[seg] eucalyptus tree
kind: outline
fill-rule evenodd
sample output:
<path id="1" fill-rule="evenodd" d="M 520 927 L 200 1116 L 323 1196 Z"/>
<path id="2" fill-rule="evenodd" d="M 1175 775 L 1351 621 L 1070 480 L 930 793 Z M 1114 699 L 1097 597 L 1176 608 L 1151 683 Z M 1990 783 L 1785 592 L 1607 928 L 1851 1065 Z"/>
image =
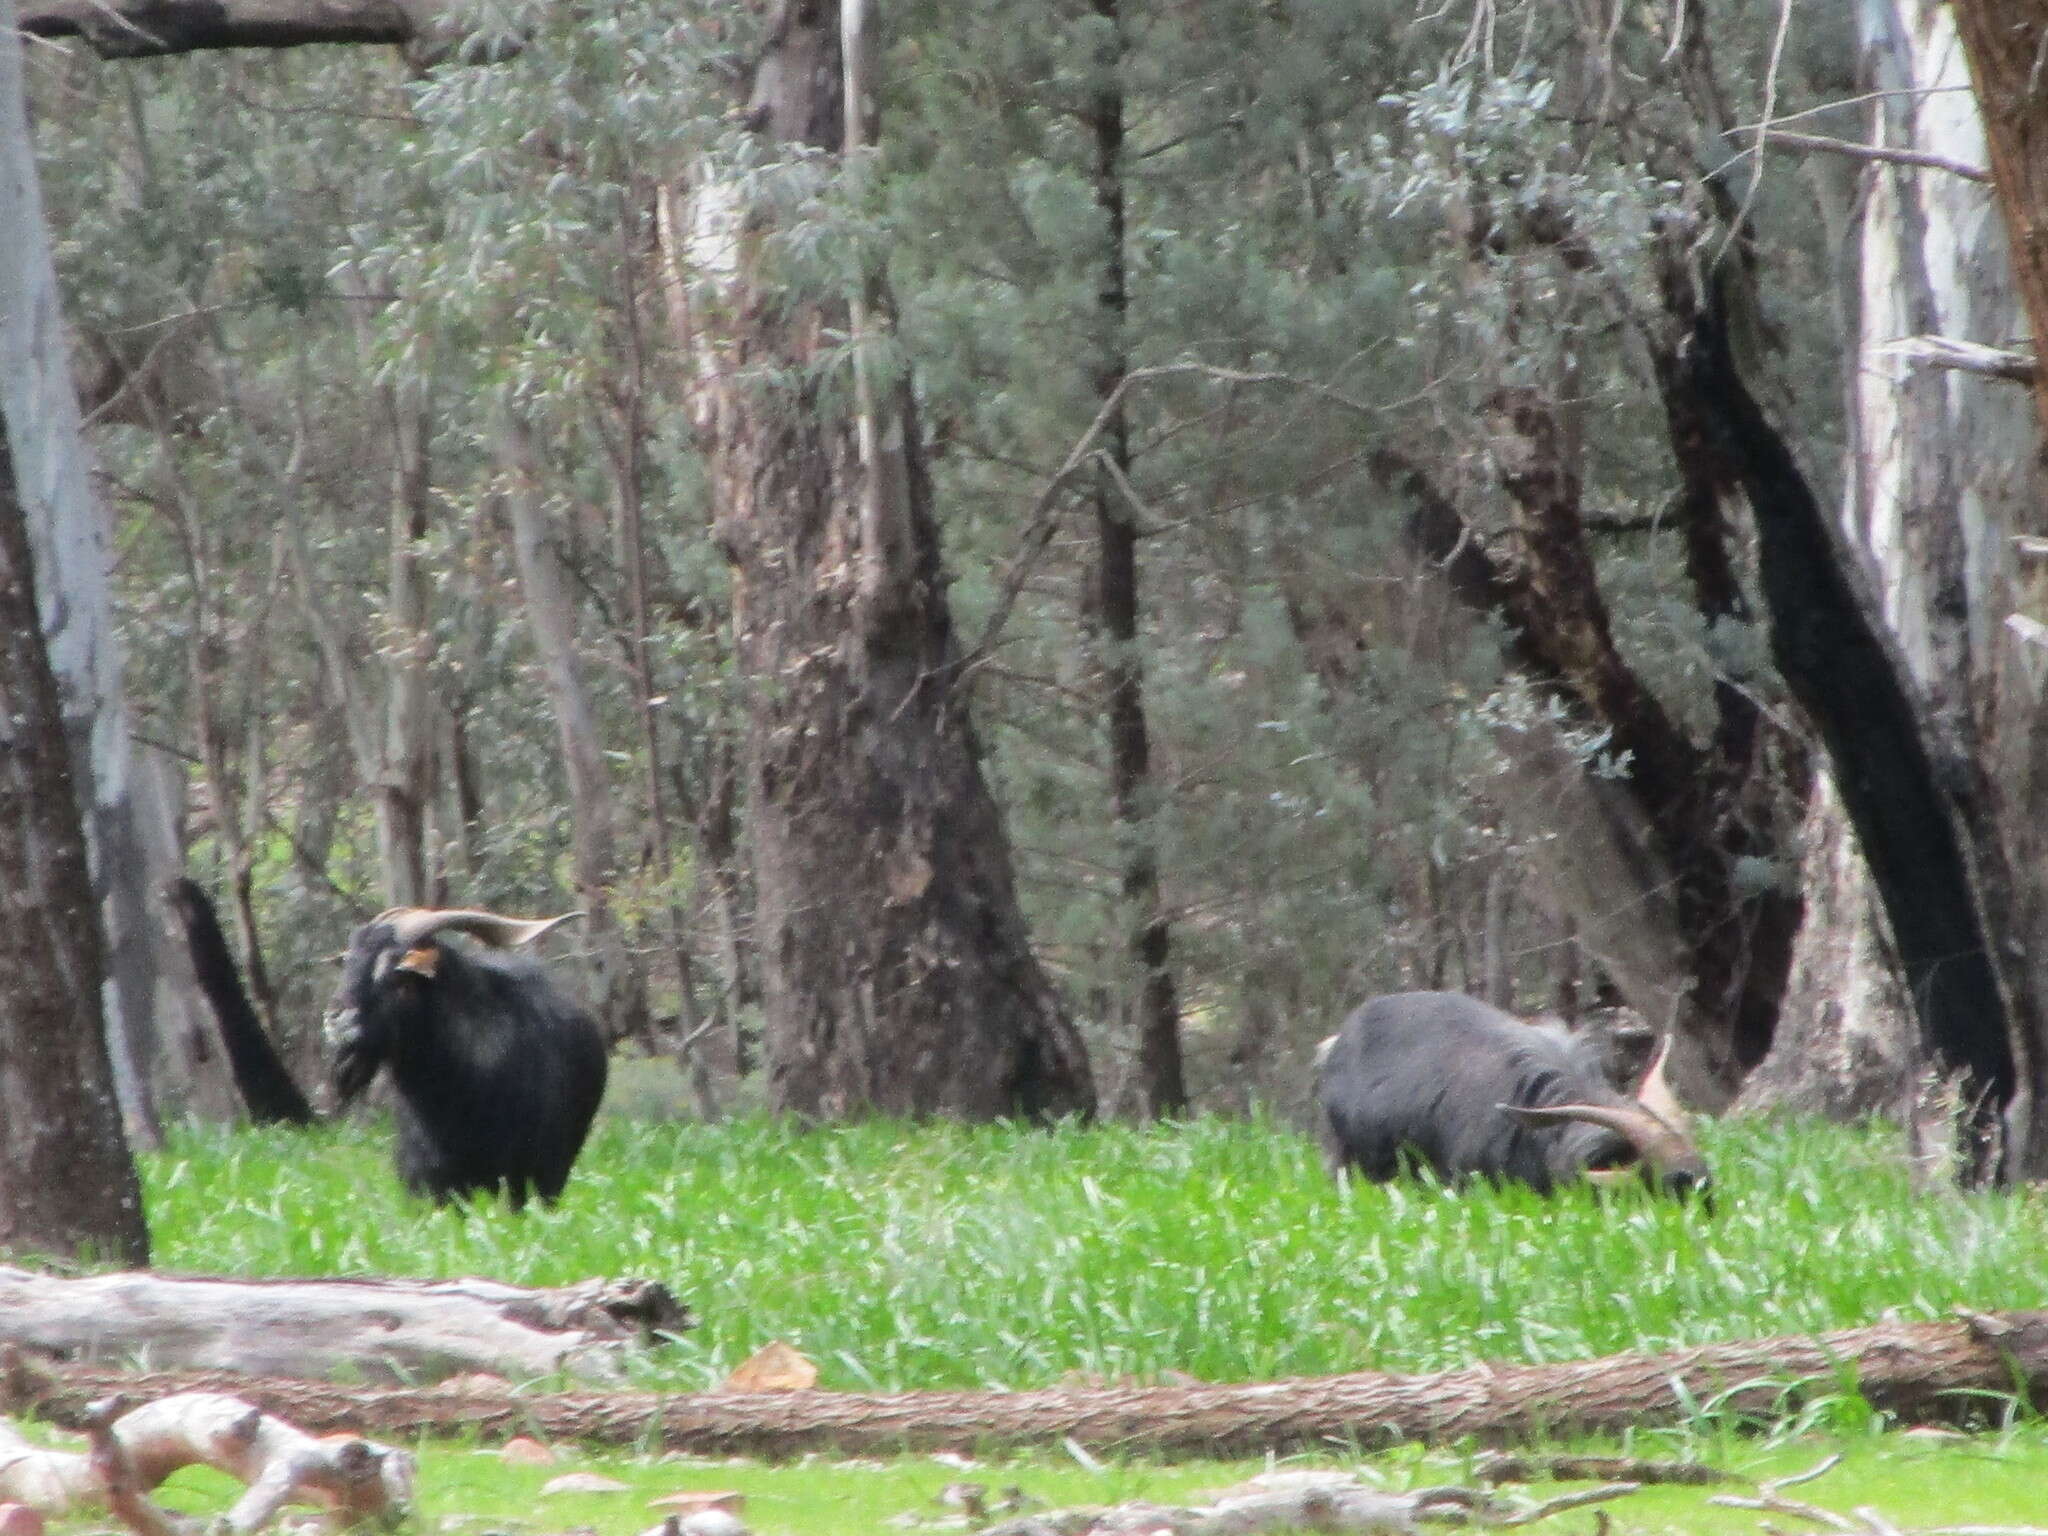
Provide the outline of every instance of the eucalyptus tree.
<path id="1" fill-rule="evenodd" d="M 1697 1042 L 1696 1075 L 1724 1094 L 1768 1046 L 1799 905 L 1780 849 L 1803 790 L 1803 744 L 1778 726 L 1727 472 L 1705 453 L 1667 366 L 1685 331 L 1661 300 L 1675 215 L 1713 199 L 1707 107 L 1724 88 L 1701 41 L 1583 27 L 1567 13 L 1517 12 L 1515 53 L 1464 14 L 1419 21 L 1397 8 L 1211 6 L 1190 26 L 1133 11 L 1118 36 L 1125 175 L 1129 458 L 1094 456 L 1138 514 L 1155 606 L 1145 638 L 1165 909 L 1204 914 L 1183 929 L 1212 987 L 1230 949 L 1253 997 L 1280 971 L 1310 969 L 1308 994 L 1442 976 L 1509 989 L 1503 952 L 1582 949 L 1660 1024 L 1677 1015 Z M 897 182 L 907 329 L 918 341 L 949 503 L 975 507 L 987 557 L 1013 572 L 972 597 L 999 623 L 977 676 L 1031 738 L 1013 737 L 1023 805 L 1059 793 L 1063 815 L 1019 823 L 1064 871 L 1097 867 L 1111 829 L 1071 814 L 1077 776 L 1045 750 L 1052 739 L 1080 755 L 1064 703 L 1073 681 L 1045 601 L 1087 602 L 1057 529 L 1062 499 L 1024 530 L 979 510 L 1053 478 L 1103 398 L 1079 363 L 1097 355 L 1102 284 L 1088 210 L 1102 208 L 1099 115 L 1088 112 L 1102 17 L 1050 4 L 1021 25 L 1015 7 L 954 7 L 911 23 L 919 64 Z M 1550 920 L 1464 920 L 1521 871 Z M 1260 910 L 1292 871 L 1316 871 L 1323 890 L 1269 918 Z M 1817 282 L 1786 293 L 1803 341 L 1824 309 Z M 1091 900 L 1054 921 L 1079 947 Z M 1749 37 L 1733 55 L 1745 89 L 1762 47 Z M 1470 605 L 1476 625 L 1434 615 L 1444 593 Z M 1571 968 L 1524 962 L 1523 989 Z M 1670 441 L 1671 469 L 1633 445 Z M 1508 680 L 1483 653 L 1505 637 Z M 1271 652 L 1276 623 L 1298 654 Z M 1587 832 L 1557 836 L 1563 809 Z"/>
<path id="2" fill-rule="evenodd" d="M 54 486 L 75 475 L 82 453 L 70 383 L 53 343 L 62 333 L 22 83 L 21 49 L 11 3 L 0 3 L 0 250 L 7 276 L 0 284 L 0 367 L 10 381 L 0 442 L 0 798 L 0 882 L 10 894 L 0 945 L 6 980 L 0 988 L 0 1250 L 148 1262 L 148 1238 L 139 1183 L 123 1130 L 102 1011 L 105 947 L 80 810 L 105 803 L 79 776 L 97 771 L 102 760 L 71 745 L 80 731 L 51 662 L 38 590 L 29 504 L 51 499 Z M 51 583 L 59 602 L 72 594 Z"/>
<path id="3" fill-rule="evenodd" d="M 1954 8 L 1956 30 L 1967 59 L 1985 129 L 1986 160 L 2004 213 L 2015 278 L 2036 344 L 2032 381 L 2041 430 L 2048 435 L 2048 372 L 2037 353 L 2041 336 L 2048 335 L 2048 105 L 2041 90 L 2042 60 L 2048 56 L 2048 20 L 2024 0 L 1962 0 Z"/>
<path id="4" fill-rule="evenodd" d="M 1963 1076 L 1962 1113 L 1977 1174 L 2037 1177 L 2045 1156 L 2043 1003 L 2028 955 L 2042 943 L 2039 737 L 2042 637 L 2030 538 L 2041 530 L 2045 485 L 2038 436 L 2008 344 L 2026 314 L 2025 249 L 1993 211 L 2012 206 L 1997 142 L 2026 131 L 2020 99 L 1965 91 L 1980 45 L 1969 29 L 1994 8 L 1924 6 L 1912 0 L 1871 0 L 1857 7 L 1857 105 L 1839 110 L 1823 143 L 1840 182 L 1833 198 L 1851 239 L 1850 365 L 1843 370 L 1851 437 L 1838 526 L 1875 578 L 1871 604 L 1909 676 L 1915 721 L 1884 753 L 1827 800 L 1812 835 L 1814 920 L 1802 947 L 1792 1030 L 1749 1093 L 1752 1098 L 1848 1111 L 1899 1107 L 1927 1068 Z M 1936 901 L 1932 879 L 1875 841 L 1867 816 L 1855 816 L 1855 777 L 1882 782 L 1907 748 L 1940 765 L 1923 833 L 1953 840 L 1965 873 Z M 1928 915 L 1951 925 L 1930 941 L 1920 936 Z M 1853 817 L 1861 849 L 1841 827 Z"/>
<path id="5" fill-rule="evenodd" d="M 982 769 L 942 567 L 937 516 L 910 369 L 894 343 L 890 296 L 875 252 L 850 220 L 825 231 L 810 223 L 833 191 L 862 186 L 875 127 L 877 42 L 864 0 L 846 6 L 786 4 L 769 17 L 744 116 L 747 132 L 726 175 L 704 171 L 688 247 L 707 302 L 692 316 L 699 380 L 697 416 L 714 483 L 715 532 L 733 569 L 735 655 L 748 688 L 748 770 L 771 1098 L 781 1107 L 824 1117 L 879 1110 L 971 1116 L 1088 1114 L 1096 1101 L 1082 1040 L 1030 945 L 1014 889 L 1008 841 Z"/>
<path id="6" fill-rule="evenodd" d="M 0 723 L 0 877 L 15 896 L 0 947 L 10 981 L 0 992 L 0 1252 L 115 1259 L 134 1266 L 148 1263 L 148 1240 L 139 1181 L 122 1127 L 102 1021 L 103 946 L 63 724 L 60 696 L 38 621 L 32 557 L 11 448 L 0 441 Z M 0 50 L 18 46 L 10 36 Z"/>

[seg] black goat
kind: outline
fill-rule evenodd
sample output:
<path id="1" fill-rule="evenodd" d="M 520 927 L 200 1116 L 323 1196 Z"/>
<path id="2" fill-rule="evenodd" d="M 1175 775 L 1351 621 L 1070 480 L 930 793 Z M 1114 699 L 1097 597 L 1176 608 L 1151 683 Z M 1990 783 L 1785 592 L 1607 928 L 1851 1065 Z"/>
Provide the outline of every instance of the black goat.
<path id="1" fill-rule="evenodd" d="M 1476 1177 L 1523 1182 L 1544 1193 L 1565 1182 L 1634 1166 L 1652 1187 L 1671 1195 L 1706 1190 L 1711 1177 L 1662 1074 L 1668 1039 L 1633 1098 L 1607 1083 L 1596 1047 L 1553 1027 L 1531 1024 L 1460 993 L 1412 992 L 1377 997 L 1360 1008 L 1317 1051 L 1317 1089 L 1327 1161 L 1334 1175 L 1352 1167 L 1376 1181 L 1393 1178 L 1408 1164 L 1428 1168 L 1448 1183 Z"/>
<path id="2" fill-rule="evenodd" d="M 603 1094 L 608 1071 L 604 1039 L 588 1013 L 562 995 L 536 962 L 522 957 L 461 949 L 441 941 L 442 933 L 463 932 L 495 950 L 526 945 L 579 912 L 548 920 L 522 920 L 479 911 L 397 908 L 354 930 L 326 1025 L 337 1094 L 344 1105 L 362 1092 L 382 1067 L 395 1089 L 396 1170 L 407 1189 L 440 1201 L 502 1189 L 516 1210 L 532 1191 L 550 1203 L 561 1193 Z"/>

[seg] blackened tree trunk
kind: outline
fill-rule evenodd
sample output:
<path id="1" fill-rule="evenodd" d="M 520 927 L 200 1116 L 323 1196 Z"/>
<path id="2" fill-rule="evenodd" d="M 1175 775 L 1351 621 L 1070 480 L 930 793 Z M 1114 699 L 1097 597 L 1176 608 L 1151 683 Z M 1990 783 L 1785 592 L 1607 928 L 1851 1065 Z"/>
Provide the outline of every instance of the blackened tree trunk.
<path id="1" fill-rule="evenodd" d="M 1848 819 L 1856 829 L 1896 945 L 1928 1059 L 1964 1077 L 1966 1176 L 1978 1182 L 2001 1174 L 2003 1116 L 2021 1081 L 2014 1045 L 2037 1034 L 2015 1011 L 2032 1008 L 2026 987 L 2009 987 L 2001 968 L 1999 937 L 2013 931 L 2007 896 L 2012 888 L 1981 762 L 1945 749 L 1924 700 L 1841 538 L 1824 514 L 1785 440 L 1754 401 L 1735 367 L 1723 320 L 1711 311 L 1702 316 L 1686 355 L 1694 392 L 1710 415 L 1718 449 L 1734 467 L 1757 520 L 1763 593 L 1771 616 L 1772 651 L 1781 673 L 1821 737 Z"/>
<path id="2" fill-rule="evenodd" d="M 1187 1108 L 1177 987 L 1170 965 L 1170 931 L 1161 904 L 1152 776 L 1139 637 L 1138 528 L 1129 492 L 1132 457 L 1128 411 L 1120 392 L 1129 369 L 1126 334 L 1129 295 L 1125 252 L 1124 125 L 1120 0 L 1094 0 L 1094 16 L 1103 24 L 1102 52 L 1094 64 L 1101 78 L 1091 100 L 1096 204 L 1103 218 L 1104 255 L 1097 301 L 1103 354 L 1093 378 L 1098 402 L 1109 407 L 1093 487 L 1098 559 L 1095 600 L 1115 823 L 1118 832 L 1123 920 L 1128 924 L 1129 1006 L 1136 1022 L 1138 1087 L 1143 1111 L 1152 1118 L 1176 1114 Z"/>
<path id="3" fill-rule="evenodd" d="M 732 566 L 736 657 L 751 694 L 747 762 L 758 887 L 757 932 L 772 1101 L 778 1108 L 827 1118 L 877 1111 L 976 1118 L 1091 1113 L 1095 1098 L 1083 1044 L 1031 948 L 1016 897 L 1007 836 L 985 782 L 965 689 L 954 686 L 959 657 L 909 378 L 884 360 L 888 313 L 877 283 L 846 297 L 800 296 L 754 268 L 768 242 L 755 238 L 766 212 L 740 209 L 728 183 L 700 188 L 692 256 L 725 291 L 717 314 L 700 317 L 696 345 L 705 388 L 700 416 L 715 476 L 716 532 Z M 784 3 L 772 17 L 747 119 L 773 141 L 839 151 L 873 97 L 857 83 L 850 112 L 841 70 L 863 77 L 864 12 L 850 12 L 846 53 L 839 5 Z M 855 389 L 826 371 L 833 332 L 857 331 Z"/>
<path id="4" fill-rule="evenodd" d="M 313 1124 L 317 1117 L 283 1062 L 241 982 L 239 971 L 210 899 L 197 883 L 183 876 L 168 885 L 164 898 L 183 929 L 197 980 L 214 1016 L 236 1085 L 253 1123 Z"/>
<path id="5" fill-rule="evenodd" d="M 149 1261 L 140 1184 L 123 1135 L 101 1021 L 102 938 L 73 785 L 59 694 L 39 625 L 27 535 L 10 448 L 0 440 L 0 893 L 0 1201 L 0 1252 L 98 1257 L 137 1267 Z M 18 49 L 10 0 L 0 0 L 0 81 L 0 106 L 11 106 L 0 131 L 27 132 L 18 94 Z"/>
<path id="6" fill-rule="evenodd" d="M 2004 348 L 2026 328 L 2017 240 L 1999 223 L 1993 189 L 1935 166 L 1999 164 L 1986 139 L 1992 103 L 1972 111 L 1960 8 L 1933 0 L 1857 0 L 1857 55 L 1871 143 L 1903 159 L 1866 163 L 1856 172 L 1847 233 L 1854 258 L 1844 287 L 1851 353 L 1844 371 L 1850 434 L 1838 528 L 1873 579 L 1882 621 L 1909 670 L 1944 789 L 1968 791 L 1957 806 L 1993 956 L 2039 955 L 2048 938 L 2043 796 L 2048 793 L 2048 717 L 2042 710 L 2043 567 L 2013 535 L 2044 532 L 2048 485 L 2035 402 L 2005 379 L 1926 365 L 1925 357 L 1951 355 L 1921 342 Z M 1884 901 L 1837 795 L 1821 795 L 1807 836 L 1810 907 L 1788 1012 L 1796 1026 L 1745 1090 L 1745 1102 L 1784 1103 L 1851 1113 L 1915 1103 L 1927 1049 L 1909 979 L 1899 974 Z M 2038 1177 L 2045 1165 L 2040 1105 L 2048 1101 L 2048 1054 L 2033 1033 L 2043 1022 L 2036 966 L 2005 964 L 2016 1084 L 2004 1114 L 2007 1177 Z M 2024 98 L 2004 98 L 2005 112 L 2024 108 Z"/>

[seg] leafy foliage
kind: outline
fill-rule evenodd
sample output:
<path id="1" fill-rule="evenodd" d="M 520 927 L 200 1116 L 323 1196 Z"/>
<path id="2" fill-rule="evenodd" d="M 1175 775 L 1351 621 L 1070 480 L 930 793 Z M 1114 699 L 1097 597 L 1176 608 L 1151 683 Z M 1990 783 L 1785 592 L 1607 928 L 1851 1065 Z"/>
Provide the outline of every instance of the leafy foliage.
<path id="1" fill-rule="evenodd" d="M 1640 329 L 1655 306 L 1649 233 L 1664 214 L 1737 203 L 1751 211 L 1759 348 L 1798 392 L 1812 464 L 1833 460 L 1828 246 L 1794 174 L 1752 174 L 1705 98 L 1792 110 L 1825 85 L 1842 18 L 1805 13 L 1771 75 L 1774 19 L 1743 0 L 1705 7 L 1717 77 L 1652 14 L 1592 30 L 1574 10 L 1217 1 L 1112 19 L 1068 0 L 910 6 L 890 16 L 881 153 L 839 173 L 817 156 L 770 161 L 729 111 L 756 22 L 742 7 L 631 3 L 598 14 L 528 3 L 477 8 L 488 31 L 527 39 L 512 62 L 400 78 L 390 59 L 345 49 L 96 68 L 62 55 L 38 63 L 54 220 L 81 335 L 155 381 L 104 402 L 98 447 L 117 514 L 144 729 L 191 791 L 194 860 L 228 882 L 243 861 L 295 1030 L 325 987 L 314 961 L 380 902 L 372 785 L 345 728 L 382 734 L 376 706 L 392 659 L 424 647 L 449 740 L 437 750 L 428 865 L 452 900 L 544 907 L 568 881 L 563 771 L 513 576 L 494 414 L 514 402 L 537 433 L 550 526 L 579 584 L 577 630 L 624 827 L 647 827 L 656 784 L 684 825 L 714 804 L 739 717 L 722 640 L 728 590 L 693 425 L 691 305 L 711 300 L 665 227 L 664 194 L 719 176 L 792 212 L 771 255 L 791 289 L 848 289 L 883 255 L 926 428 L 961 634 L 978 637 L 1015 570 L 1021 597 L 973 674 L 974 703 L 1013 835 L 1034 936 L 1091 1028 L 1113 1104 L 1125 1075 L 1119 873 L 1097 695 L 1088 553 L 1059 494 L 1051 543 L 1025 570 L 1026 516 L 1095 414 L 1101 228 L 1087 114 L 1104 89 L 1123 100 L 1133 459 L 1156 835 L 1198 1090 L 1219 1104 L 1286 1090 L 1266 1051 L 1303 1045 L 1368 991 L 1478 980 L 1483 943 L 1504 937 L 1525 1003 L 1544 1001 L 1570 944 L 1519 857 L 1543 830 L 1509 824 L 1489 783 L 1517 741 L 1499 722 L 1524 708 L 1487 626 L 1452 617 L 1404 545 L 1405 501 L 1368 473 L 1370 451 L 1391 444 L 1429 464 L 1487 540 L 1506 527 L 1484 404 L 1499 387 L 1532 382 L 1564 402 L 1582 445 L 1586 503 L 1623 529 L 1597 546 L 1621 650 L 1699 733 L 1716 679 L 1771 691 L 1756 635 L 1703 621 L 1686 587 Z M 660 860 L 651 830 L 625 851 L 615 893 L 668 1009 L 744 990 L 703 842 L 679 835 Z M 425 635 L 394 628 L 388 572 L 396 403 L 424 405 L 430 423 Z M 645 510 L 653 732 L 636 719 L 629 507 Z M 824 368 L 844 372 L 845 338 L 826 338 Z"/>

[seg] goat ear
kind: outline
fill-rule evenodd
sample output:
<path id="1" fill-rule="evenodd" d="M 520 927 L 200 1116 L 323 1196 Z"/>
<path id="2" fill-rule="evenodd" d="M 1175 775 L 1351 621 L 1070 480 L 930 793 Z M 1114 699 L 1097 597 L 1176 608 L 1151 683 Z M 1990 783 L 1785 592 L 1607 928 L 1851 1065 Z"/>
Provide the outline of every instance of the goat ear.
<path id="1" fill-rule="evenodd" d="M 409 950 L 393 966 L 393 970 L 408 972 L 430 980 L 435 976 L 440 958 L 440 949 L 436 946 L 429 945 Z"/>

